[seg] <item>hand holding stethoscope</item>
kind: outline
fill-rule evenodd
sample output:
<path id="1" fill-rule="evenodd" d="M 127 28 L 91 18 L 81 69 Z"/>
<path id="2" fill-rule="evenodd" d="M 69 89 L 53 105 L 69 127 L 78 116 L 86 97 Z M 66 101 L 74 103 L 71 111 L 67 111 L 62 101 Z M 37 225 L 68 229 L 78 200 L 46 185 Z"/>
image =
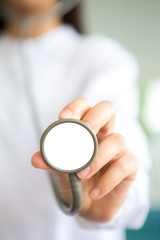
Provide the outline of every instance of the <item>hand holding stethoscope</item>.
<path id="1" fill-rule="evenodd" d="M 100 222 L 108 221 L 113 217 L 125 200 L 130 186 L 135 179 L 138 167 L 137 161 L 130 151 L 128 149 L 122 136 L 116 133 L 113 133 L 114 122 L 116 113 L 114 105 L 111 102 L 105 101 L 100 102 L 91 109 L 88 102 L 85 98 L 78 98 L 66 106 L 59 114 L 59 119 L 64 119 L 62 122 L 69 118 L 64 125 L 70 122 L 70 118 L 81 120 L 76 123 L 78 127 L 80 131 L 85 127 L 84 131 L 88 138 L 87 142 L 89 143 L 90 149 L 87 163 L 84 160 L 82 169 L 86 163 L 87 167 L 76 174 L 81 181 L 83 194 L 83 199 L 79 214 L 85 218 Z M 41 141 L 44 149 L 42 150 L 43 158 L 40 152 L 36 153 L 32 158 L 32 164 L 34 167 L 44 169 L 50 171 L 56 178 L 61 194 L 62 198 L 66 205 L 70 205 L 70 189 L 66 174 L 54 170 L 55 168 L 63 170 L 66 168 L 65 163 L 60 166 L 55 163 L 50 162 L 50 155 L 54 154 L 54 151 L 47 150 L 47 140 L 50 145 L 49 138 L 55 140 L 51 130 L 59 132 L 57 126 L 61 127 L 62 133 L 64 132 L 63 125 L 60 121 L 61 124 L 54 124 L 49 127 L 44 134 Z M 92 133 L 96 134 L 98 141 L 98 151 L 95 157 L 96 139 Z M 67 171 L 70 170 L 74 172 L 74 169 L 79 169 L 79 165 L 78 167 L 74 165 L 73 170 L 70 161 L 70 166 Z M 95 161 L 88 162 L 93 156 Z M 78 124 L 84 121 L 84 126 Z M 78 151 L 80 155 L 83 148 Z M 85 144 L 80 145 L 85 148 Z M 76 128 L 74 132 L 76 134 Z M 73 144 L 75 148 L 78 148 Z M 70 148 L 74 151 L 74 148 Z M 47 151 L 49 155 L 47 157 Z"/>

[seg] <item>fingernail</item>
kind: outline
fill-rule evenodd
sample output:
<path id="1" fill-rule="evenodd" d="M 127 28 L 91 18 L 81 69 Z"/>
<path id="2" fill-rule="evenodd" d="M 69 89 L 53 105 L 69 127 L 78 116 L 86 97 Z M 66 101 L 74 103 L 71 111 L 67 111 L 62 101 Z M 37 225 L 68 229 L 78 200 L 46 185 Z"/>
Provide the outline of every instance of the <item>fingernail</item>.
<path id="1" fill-rule="evenodd" d="M 85 178 L 89 173 L 91 168 L 88 166 L 88 167 L 77 173 L 77 176 L 81 178 Z"/>
<path id="2" fill-rule="evenodd" d="M 99 198 L 98 197 L 100 194 L 100 189 L 96 187 L 95 189 L 94 187 L 90 193 L 90 197 L 93 199 Z"/>
<path id="3" fill-rule="evenodd" d="M 72 111 L 68 109 L 65 110 L 60 113 L 61 118 L 68 118 L 72 117 Z"/>

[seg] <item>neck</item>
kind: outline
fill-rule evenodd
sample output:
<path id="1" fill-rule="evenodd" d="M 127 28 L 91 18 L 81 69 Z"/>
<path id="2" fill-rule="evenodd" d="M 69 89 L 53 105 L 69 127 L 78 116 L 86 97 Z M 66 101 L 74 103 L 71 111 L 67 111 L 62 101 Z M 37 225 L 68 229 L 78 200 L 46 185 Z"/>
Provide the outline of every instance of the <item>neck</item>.
<path id="1" fill-rule="evenodd" d="M 31 38 L 36 37 L 62 24 L 61 18 L 59 14 L 60 12 L 61 6 L 61 2 L 60 2 L 56 0 L 52 0 L 47 4 L 43 5 L 36 8 L 33 7 L 28 9 L 29 8 L 19 9 L 18 7 L 5 4 L 1 4 L 2 10 L 2 15 L 6 21 L 7 23 L 7 29 L 13 36 L 18 37 L 27 38 Z"/>
<path id="2" fill-rule="evenodd" d="M 44 33 L 61 25 L 62 23 L 63 22 L 59 19 L 47 19 L 43 21 L 42 21 L 32 25 L 33 24 L 26 25 L 21 23 L 22 24 L 16 23 L 12 24 L 8 24 L 7 29 L 11 34 L 12 35 L 16 37 L 31 38 L 37 37 Z"/>

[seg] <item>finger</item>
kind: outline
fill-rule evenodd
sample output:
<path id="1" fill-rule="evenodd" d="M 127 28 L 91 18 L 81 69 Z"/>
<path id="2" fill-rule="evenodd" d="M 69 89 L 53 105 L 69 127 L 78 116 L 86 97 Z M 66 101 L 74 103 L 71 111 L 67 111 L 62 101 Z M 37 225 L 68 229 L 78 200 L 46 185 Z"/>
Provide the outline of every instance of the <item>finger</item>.
<path id="1" fill-rule="evenodd" d="M 55 178 L 53 179 L 56 181 L 61 197 L 64 202 L 70 206 L 72 200 L 72 196 L 70 188 L 70 182 L 69 184 L 68 174 L 65 174 L 57 171 L 48 166 L 43 159 L 41 154 L 42 153 L 38 152 L 34 154 L 31 160 L 32 165 L 36 168 L 41 168 L 39 169 L 47 170 L 52 173 Z"/>
<path id="2" fill-rule="evenodd" d="M 41 154 L 39 150 L 38 152 L 33 155 L 31 159 L 31 163 L 33 167 L 34 166 L 36 168 L 47 170 L 49 170 L 50 167 L 49 167 L 43 159 Z"/>
<path id="3" fill-rule="evenodd" d="M 71 118 L 80 119 L 87 113 L 90 108 L 90 104 L 88 100 L 84 98 L 78 98 L 74 100 L 63 108 L 63 109 L 59 114 L 59 119 L 67 118 Z"/>
<path id="4" fill-rule="evenodd" d="M 114 119 L 116 115 L 116 111 L 115 107 L 112 102 L 106 101 L 102 101 L 89 110 L 86 114 L 81 120 L 89 124 L 96 134 L 98 133 L 100 129 L 106 125 L 105 129 L 106 128 L 107 130 L 107 124 Z"/>
<path id="5" fill-rule="evenodd" d="M 38 152 L 33 155 L 31 159 L 31 163 L 33 167 L 40 169 L 46 170 L 52 173 L 58 175 L 56 176 L 60 176 L 63 174 L 59 172 L 58 172 L 52 168 L 48 165 L 47 164 L 43 159 L 42 155 L 41 154 L 39 150 Z"/>
<path id="6" fill-rule="evenodd" d="M 68 175 L 55 170 L 48 165 L 47 164 L 43 159 L 42 155 L 41 155 L 40 151 L 36 153 L 32 156 L 31 161 L 32 166 L 36 168 L 46 170 L 52 173 L 57 177 L 57 176 L 62 178 L 62 179 Z"/>
<path id="7" fill-rule="evenodd" d="M 111 134 L 112 132 L 113 134 L 115 121 L 115 116 L 113 119 L 103 126 L 100 130 L 97 135 L 98 141 L 99 143 L 103 141 L 107 135 Z"/>
<path id="8" fill-rule="evenodd" d="M 124 139 L 121 135 L 114 133 L 113 133 L 109 135 L 99 144 L 98 148 L 98 152 L 94 160 L 88 167 L 81 171 L 77 173 L 77 176 L 82 179 L 84 178 L 87 179 L 91 178 L 94 174 L 95 174 L 109 162 L 114 158 L 119 157 L 126 149 L 126 147 Z"/>
<path id="9" fill-rule="evenodd" d="M 112 164 L 108 169 L 103 176 L 99 178 L 98 182 L 96 184 L 91 190 L 89 194 L 92 199 L 100 199 L 102 198 L 109 193 L 119 184 L 125 179 L 129 182 L 132 182 L 135 178 L 138 170 L 138 166 L 136 158 L 129 152 L 126 153 L 118 159 L 112 163 Z"/>

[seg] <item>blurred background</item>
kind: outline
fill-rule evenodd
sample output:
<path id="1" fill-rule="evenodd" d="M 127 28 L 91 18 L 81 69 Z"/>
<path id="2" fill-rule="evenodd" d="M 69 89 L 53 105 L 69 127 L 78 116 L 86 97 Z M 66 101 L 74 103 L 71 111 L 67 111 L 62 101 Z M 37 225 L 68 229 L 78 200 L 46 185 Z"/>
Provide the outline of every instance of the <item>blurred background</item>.
<path id="1" fill-rule="evenodd" d="M 141 95 L 140 100 L 140 114 L 139 119 L 148 137 L 149 144 L 152 160 L 151 180 L 150 197 L 150 212 L 143 228 L 138 231 L 127 231 L 127 239 L 146 239 L 144 240 L 152 239 L 156 240 L 160 239 L 160 105 L 160 33 L 159 29 L 160 21 L 160 0 L 136 0 L 132 1 L 128 0 L 120 0 L 122 1 L 114 0 L 111 1 L 107 0 L 83 0 L 85 28 L 86 33 L 99 33 L 104 34 L 109 37 L 113 38 L 119 42 L 127 49 L 134 54 L 138 62 L 140 71 L 139 82 L 140 91 Z"/>

